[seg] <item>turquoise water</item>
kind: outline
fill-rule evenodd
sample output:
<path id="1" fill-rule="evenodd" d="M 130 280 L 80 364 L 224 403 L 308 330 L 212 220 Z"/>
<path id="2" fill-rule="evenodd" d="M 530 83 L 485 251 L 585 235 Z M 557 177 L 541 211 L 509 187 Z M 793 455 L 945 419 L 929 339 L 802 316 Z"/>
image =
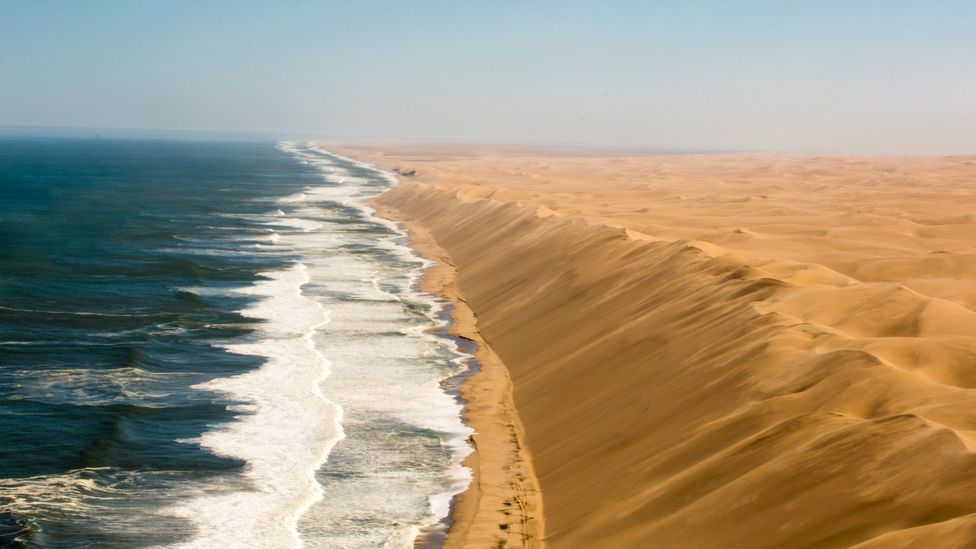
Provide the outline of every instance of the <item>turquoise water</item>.
<path id="1" fill-rule="evenodd" d="M 364 201 L 395 183 L 388 174 L 299 143 L 266 144 L 0 138 L 0 545 L 33 547 L 138 546 L 341 547 L 409 546 L 418 529 L 443 519 L 451 495 L 462 489 L 470 477 L 457 463 L 468 451 L 458 402 L 445 391 L 444 380 L 464 369 L 466 357 L 450 339 L 433 334 L 443 304 L 415 289 L 424 262 L 406 247 L 401 229 L 374 216 Z"/>

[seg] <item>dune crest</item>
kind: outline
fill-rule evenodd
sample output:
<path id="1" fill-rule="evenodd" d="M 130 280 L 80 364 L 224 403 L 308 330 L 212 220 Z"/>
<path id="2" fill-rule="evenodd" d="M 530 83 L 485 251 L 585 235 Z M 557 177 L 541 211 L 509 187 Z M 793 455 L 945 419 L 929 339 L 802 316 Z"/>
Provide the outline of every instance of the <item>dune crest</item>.
<path id="1" fill-rule="evenodd" d="M 457 267 L 457 290 L 478 319 L 478 332 L 511 372 L 514 399 L 545 504 L 545 542 L 555 547 L 806 547 L 971 546 L 976 538 L 976 348 L 975 273 L 966 270 L 974 241 L 956 224 L 952 232 L 918 234 L 913 218 L 949 217 L 973 204 L 973 168 L 950 159 L 893 160 L 901 178 L 874 173 L 883 160 L 642 157 L 617 159 L 549 158 L 545 182 L 523 176 L 534 169 L 524 158 L 495 157 L 425 163 L 425 177 L 403 183 L 378 199 L 399 218 L 428 230 Z M 644 174 L 601 186 L 586 184 L 590 165 Z M 487 182 L 474 200 L 456 195 L 457 174 Z M 692 181 L 703 174 L 722 174 L 722 186 Z M 522 176 L 508 179 L 493 163 Z M 947 257 L 932 271 L 932 257 Z M 540 215 L 542 206 L 563 215 Z M 742 194 L 769 198 L 740 201 Z"/>

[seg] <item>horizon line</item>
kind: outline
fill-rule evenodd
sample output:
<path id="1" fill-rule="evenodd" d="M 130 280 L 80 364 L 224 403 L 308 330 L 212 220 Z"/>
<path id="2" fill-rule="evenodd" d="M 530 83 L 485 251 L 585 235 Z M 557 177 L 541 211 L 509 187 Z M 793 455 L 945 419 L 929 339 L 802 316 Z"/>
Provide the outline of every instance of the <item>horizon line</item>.
<path id="1" fill-rule="evenodd" d="M 340 143 L 344 146 L 408 145 L 470 147 L 493 147 L 535 149 L 555 149 L 609 153 L 614 152 L 636 154 L 675 155 L 747 155 L 802 156 L 889 157 L 952 158 L 976 156 L 976 151 L 968 153 L 868 153 L 816 150 L 697 148 L 641 144 L 560 142 L 540 140 L 506 141 L 470 138 L 460 139 L 378 136 L 330 135 L 326 132 L 264 132 L 233 130 L 75 126 L 60 126 L 0 124 L 0 139 L 14 137 L 96 139 L 132 139 L 185 141 L 204 140 L 229 141 L 258 141 L 303 140 L 322 142 Z"/>

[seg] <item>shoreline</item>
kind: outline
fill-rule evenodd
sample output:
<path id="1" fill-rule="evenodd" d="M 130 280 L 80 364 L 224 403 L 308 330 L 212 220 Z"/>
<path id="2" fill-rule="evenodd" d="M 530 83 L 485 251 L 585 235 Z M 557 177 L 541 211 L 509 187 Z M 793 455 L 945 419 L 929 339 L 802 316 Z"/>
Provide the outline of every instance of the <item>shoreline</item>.
<path id="1" fill-rule="evenodd" d="M 382 202 L 383 198 L 405 181 L 396 166 L 342 147 L 328 147 L 316 144 L 321 150 L 389 172 L 398 179 L 397 185 L 366 202 L 378 216 L 397 223 L 405 230 L 410 248 L 432 263 L 422 273 L 419 290 L 442 297 L 450 304 L 443 312 L 449 321 L 444 328 L 446 335 L 462 340 L 475 349 L 471 353 L 474 366 L 445 381 L 457 380 L 456 394 L 463 406 L 461 421 L 475 431 L 469 441 L 473 450 L 461 464 L 472 471 L 472 484 L 451 499 L 449 515 L 439 522 L 423 527 L 413 542 L 416 549 L 438 546 L 447 549 L 466 547 L 495 547 L 539 549 L 544 547 L 544 521 L 541 491 L 525 441 L 525 432 L 513 400 L 513 385 L 507 368 L 480 333 L 476 317 L 458 288 L 456 267 L 449 256 L 424 225 L 395 207 Z"/>
<path id="2" fill-rule="evenodd" d="M 972 249 L 976 223 L 965 203 L 975 164 L 964 158 L 907 159 L 727 157 L 633 157 L 606 159 L 403 147 L 342 150 L 401 174 L 401 183 L 374 200 L 384 213 L 408 224 L 415 249 L 441 263 L 427 286 L 469 306 L 478 319 L 456 315 L 458 329 L 483 336 L 503 361 L 524 427 L 516 431 L 532 446 L 532 465 L 545 495 L 546 546 L 780 547 L 797 545 L 878 547 L 912 540 L 934 546 L 970 546 L 976 517 L 969 479 L 976 464 L 972 409 L 976 396 L 971 357 L 976 348 L 976 293 Z M 478 502 L 477 486 L 463 495 L 454 514 L 465 521 L 464 498 Z M 450 542 L 468 540 L 463 522 Z M 478 443 L 479 457 L 492 449 Z"/>
<path id="3" fill-rule="evenodd" d="M 382 198 L 403 183 L 403 177 L 394 166 L 340 147 L 329 147 L 316 143 L 316 147 L 328 154 L 358 162 L 387 172 L 398 179 L 397 185 L 365 202 L 378 216 L 399 224 L 405 230 L 411 249 L 432 263 L 422 273 L 419 290 L 445 298 L 449 305 L 445 311 L 449 321 L 444 330 L 448 335 L 467 342 L 475 349 L 470 353 L 475 366 L 443 381 L 458 380 L 455 396 L 464 405 L 459 419 L 474 431 L 469 440 L 473 451 L 460 463 L 472 471 L 471 485 L 451 498 L 448 517 L 422 528 L 414 539 L 414 549 L 476 547 L 541 549 L 545 546 L 541 491 L 525 442 L 525 433 L 513 401 L 513 386 L 508 370 L 478 330 L 477 320 L 458 289 L 456 267 L 445 250 L 441 248 L 425 226 L 394 207 L 381 202 Z"/>
<path id="4" fill-rule="evenodd" d="M 461 420 L 475 430 L 471 440 L 473 451 L 462 463 L 472 471 L 472 484 L 452 499 L 448 530 L 442 544 L 445 549 L 473 546 L 541 548 L 543 527 L 541 496 L 530 458 L 524 444 L 524 432 L 512 399 L 512 384 L 505 366 L 480 334 L 475 316 L 460 294 L 456 284 L 456 268 L 445 251 L 440 247 L 424 226 L 392 207 L 380 203 L 374 198 L 369 202 L 378 215 L 401 224 L 409 234 L 410 245 L 418 254 L 433 262 L 422 275 L 421 290 L 446 298 L 450 304 L 448 311 L 451 321 L 446 328 L 448 334 L 469 342 L 474 346 L 475 369 L 461 373 L 458 389 L 464 407 Z M 415 547 L 425 547 L 429 541 L 422 533 L 416 538 Z"/>

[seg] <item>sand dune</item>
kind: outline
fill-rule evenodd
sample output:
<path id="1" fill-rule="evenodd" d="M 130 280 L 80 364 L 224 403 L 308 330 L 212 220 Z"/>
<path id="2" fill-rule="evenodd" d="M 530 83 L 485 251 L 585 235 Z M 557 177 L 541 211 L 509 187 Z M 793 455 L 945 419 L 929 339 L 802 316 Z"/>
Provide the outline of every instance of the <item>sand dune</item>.
<path id="1" fill-rule="evenodd" d="M 404 166 L 419 172 L 379 199 L 389 213 L 428 233 L 457 270 L 456 293 L 476 316 L 476 331 L 509 369 L 522 432 L 545 504 L 545 543 L 553 547 L 976 547 L 976 246 L 976 162 L 971 158 L 808 158 L 741 156 L 647 156 L 643 157 L 392 148 L 343 151 L 388 167 Z"/>

